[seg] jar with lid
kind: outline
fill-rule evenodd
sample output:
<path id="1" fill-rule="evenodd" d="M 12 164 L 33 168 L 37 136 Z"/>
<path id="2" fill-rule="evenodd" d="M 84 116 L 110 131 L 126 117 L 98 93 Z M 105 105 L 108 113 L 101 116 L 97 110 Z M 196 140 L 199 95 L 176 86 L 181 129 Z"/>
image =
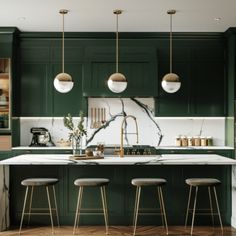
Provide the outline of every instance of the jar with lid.
<path id="1" fill-rule="evenodd" d="M 179 137 L 178 135 L 175 139 L 175 145 L 177 146 L 181 146 L 182 144 L 180 135 Z"/>
<path id="2" fill-rule="evenodd" d="M 206 137 L 207 141 L 207 146 L 213 146 L 213 140 L 212 136 L 208 136 Z"/>
<path id="3" fill-rule="evenodd" d="M 204 136 L 200 137 L 201 142 L 201 146 L 207 146 L 207 141 L 206 137 L 202 137 Z"/>
<path id="4" fill-rule="evenodd" d="M 188 141 L 186 136 L 182 136 L 181 139 L 182 146 L 187 146 L 188 145 Z"/>
<path id="5" fill-rule="evenodd" d="M 194 146 L 200 146 L 201 145 L 200 138 L 199 136 L 196 136 L 193 138 L 194 142 Z"/>
<path id="6" fill-rule="evenodd" d="M 193 146 L 193 138 L 191 137 L 187 137 L 188 145 L 189 146 Z"/>

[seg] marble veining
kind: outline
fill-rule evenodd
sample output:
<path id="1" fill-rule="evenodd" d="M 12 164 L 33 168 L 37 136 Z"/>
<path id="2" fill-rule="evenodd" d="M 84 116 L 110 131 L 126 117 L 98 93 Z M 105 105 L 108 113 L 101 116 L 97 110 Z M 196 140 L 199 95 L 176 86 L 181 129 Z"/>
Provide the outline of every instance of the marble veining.
<path id="1" fill-rule="evenodd" d="M 109 155 L 104 157 L 104 159 L 90 160 L 80 160 L 72 161 L 69 159 L 70 155 L 62 154 L 25 154 L 17 156 L 1 161 L 0 160 L 0 165 L 236 165 L 236 160 L 231 159 L 220 155 L 212 154 L 171 154 L 139 156 L 125 156 L 123 159 L 118 156 L 113 156 Z"/>

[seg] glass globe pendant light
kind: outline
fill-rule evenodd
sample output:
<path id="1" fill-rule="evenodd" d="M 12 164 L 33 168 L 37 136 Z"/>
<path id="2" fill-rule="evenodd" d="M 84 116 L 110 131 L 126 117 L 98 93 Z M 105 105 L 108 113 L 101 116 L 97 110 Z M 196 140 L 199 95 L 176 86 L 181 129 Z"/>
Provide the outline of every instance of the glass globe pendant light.
<path id="1" fill-rule="evenodd" d="M 167 74 L 163 77 L 161 85 L 162 85 L 163 90 L 164 90 L 168 93 L 174 93 L 178 91 L 180 89 L 181 85 L 180 79 L 178 75 L 174 73 L 172 73 L 172 15 L 176 13 L 176 10 L 168 10 L 167 13 L 168 14 L 170 15 L 170 73 Z"/>
<path id="2" fill-rule="evenodd" d="M 58 12 L 63 15 L 63 23 L 62 40 L 62 73 L 60 73 L 55 77 L 54 82 L 54 86 L 57 91 L 61 93 L 65 93 L 69 92 L 73 88 L 74 82 L 72 81 L 72 77 L 67 73 L 64 72 L 64 15 L 68 13 L 68 10 L 64 9 L 62 9 Z"/>
<path id="3" fill-rule="evenodd" d="M 118 41 L 118 14 L 119 16 L 122 12 L 122 10 L 114 10 L 113 13 L 116 14 L 116 73 L 111 74 L 107 82 L 108 86 L 108 87 L 112 92 L 116 93 L 120 93 L 124 91 L 126 89 L 127 85 L 127 81 L 124 75 L 123 74 L 118 72 L 119 70 L 118 64 L 119 62 Z"/>

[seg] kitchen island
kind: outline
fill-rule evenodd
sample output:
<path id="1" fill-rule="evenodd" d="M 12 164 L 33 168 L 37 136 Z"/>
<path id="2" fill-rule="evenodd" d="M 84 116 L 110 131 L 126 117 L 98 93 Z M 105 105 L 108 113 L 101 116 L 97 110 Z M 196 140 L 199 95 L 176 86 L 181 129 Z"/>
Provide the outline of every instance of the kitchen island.
<path id="1" fill-rule="evenodd" d="M 111 181 L 107 189 L 107 196 L 108 200 L 110 225 L 128 225 L 132 224 L 132 219 L 135 193 L 135 189 L 130 183 L 132 178 L 139 177 L 157 177 L 164 178 L 168 181 L 164 191 L 168 221 L 169 225 L 183 225 L 188 195 L 188 188 L 185 182 L 185 178 L 198 177 L 209 177 L 221 179 L 222 183 L 218 188 L 219 200 L 223 222 L 226 226 L 231 224 L 231 166 L 236 164 L 236 160 L 213 154 L 184 154 L 178 155 L 170 154 L 143 156 L 126 156 L 123 158 L 116 156 L 107 156 L 103 159 L 93 160 L 83 160 L 73 161 L 69 160 L 69 154 L 26 154 L 13 157 L 0 162 L 1 165 L 9 166 L 10 170 L 10 212 L 11 224 L 18 224 L 22 207 L 24 195 L 24 188 L 20 183 L 22 179 L 30 177 L 54 177 L 59 178 L 59 183 L 56 190 L 59 204 L 59 211 L 61 223 L 72 225 L 73 223 L 78 189 L 74 186 L 73 182 L 76 178 L 91 177 L 102 177 L 109 178 Z M 100 200 L 99 192 L 94 189 L 88 189 L 85 193 L 82 207 L 86 207 L 93 208 L 100 207 Z M 141 202 L 143 207 L 154 208 L 158 207 L 157 200 L 153 195 L 153 188 L 143 190 Z M 103 224 L 103 217 L 99 216 L 81 216 L 81 224 Z M 139 220 L 141 224 L 161 224 L 161 220 L 159 216 L 140 216 Z M 199 207 L 208 208 L 208 194 L 203 191 L 199 200 Z M 196 217 L 196 224 L 207 224 L 211 225 L 211 217 Z M 37 207 L 41 207 L 45 199 L 42 199 L 43 193 L 35 194 L 35 203 Z M 39 224 L 48 222 L 48 218 L 33 217 L 31 222 Z"/>

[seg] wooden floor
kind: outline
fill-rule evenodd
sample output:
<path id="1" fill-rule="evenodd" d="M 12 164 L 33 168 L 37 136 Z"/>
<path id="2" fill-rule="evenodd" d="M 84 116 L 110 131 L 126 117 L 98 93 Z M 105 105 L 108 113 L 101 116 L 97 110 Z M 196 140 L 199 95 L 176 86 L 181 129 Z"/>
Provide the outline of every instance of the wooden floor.
<path id="1" fill-rule="evenodd" d="M 105 228 L 102 226 L 81 226 L 77 231 L 77 235 L 82 236 L 105 236 Z M 136 236 L 149 236 L 166 235 L 162 227 L 146 226 L 138 226 Z M 32 228 L 28 227 L 29 228 L 23 228 L 21 235 L 24 236 L 46 236 L 51 235 L 51 227 L 37 227 Z M 194 231 L 193 236 L 222 236 L 222 232 L 221 232 L 220 228 L 204 227 L 194 227 Z M 132 236 L 132 227 L 124 226 L 109 226 L 109 235 L 113 236 Z M 185 236 L 189 235 L 189 228 L 185 229 L 184 227 L 180 226 L 169 226 L 169 236 L 175 236 L 180 235 Z M 59 228 L 55 227 L 55 235 L 66 236 L 72 236 L 73 227 L 69 226 L 62 226 Z M 229 227 L 225 227 L 223 236 L 236 236 L 236 229 Z M 18 235 L 18 229 L 7 230 L 9 231 L 0 232 L 0 236 L 14 236 Z"/>

